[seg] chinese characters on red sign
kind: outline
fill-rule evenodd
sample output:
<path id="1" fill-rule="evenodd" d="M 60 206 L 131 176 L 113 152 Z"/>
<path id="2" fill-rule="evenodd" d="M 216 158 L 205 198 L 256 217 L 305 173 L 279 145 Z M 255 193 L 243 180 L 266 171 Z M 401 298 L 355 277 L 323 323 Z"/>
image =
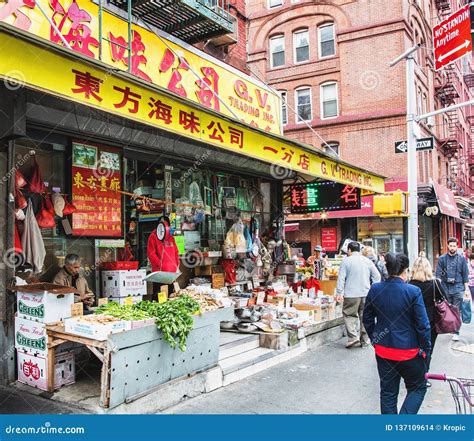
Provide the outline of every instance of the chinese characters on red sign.
<path id="1" fill-rule="evenodd" d="M 94 166 L 89 168 L 89 163 L 84 159 L 86 155 L 99 147 L 77 144 L 72 147 L 83 146 L 85 154 L 79 156 L 77 152 L 73 154 L 74 160 L 72 168 L 72 200 L 78 211 L 73 214 L 73 222 L 72 229 L 74 235 L 91 236 L 122 237 L 122 195 L 116 191 L 121 189 L 121 173 L 120 169 L 107 168 L 104 164 L 104 157 L 95 160 Z M 118 154 L 99 150 L 100 155 L 115 155 L 119 158 Z M 116 168 L 121 167 L 118 159 Z"/>

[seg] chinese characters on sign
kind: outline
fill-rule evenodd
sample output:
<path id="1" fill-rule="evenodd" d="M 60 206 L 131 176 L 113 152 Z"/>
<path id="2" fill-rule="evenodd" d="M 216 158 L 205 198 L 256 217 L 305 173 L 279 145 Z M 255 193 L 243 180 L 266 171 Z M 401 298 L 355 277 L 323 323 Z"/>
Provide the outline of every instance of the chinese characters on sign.
<path id="1" fill-rule="evenodd" d="M 280 113 L 280 99 L 277 94 L 252 78 L 225 65 L 196 49 L 156 35 L 146 28 L 133 24 L 129 43 L 127 21 L 105 10 L 100 21 L 98 3 L 91 0 L 43 0 L 44 16 L 35 0 L 0 0 L 0 20 L 61 46 L 69 46 L 72 51 L 87 57 L 100 60 L 115 69 L 125 71 L 143 80 L 166 89 L 186 99 L 269 132 L 277 134 L 281 134 Z M 88 88 L 90 97 L 98 100 L 100 84 L 92 78 L 81 77 L 77 88 Z M 124 106 L 128 101 L 132 114 L 134 95 L 124 91 Z M 101 23 L 102 29 L 102 43 L 99 38 L 99 27 Z"/>
<path id="2" fill-rule="evenodd" d="M 322 181 L 306 184 L 296 184 L 290 186 L 291 212 L 300 214 L 324 211 L 335 211 L 359 209 L 361 201 L 360 196 L 360 190 L 355 187 L 328 181 Z"/>
<path id="3" fill-rule="evenodd" d="M 122 195 L 116 191 L 121 189 L 121 183 L 120 154 L 106 150 L 100 147 L 77 143 L 73 143 L 72 186 L 72 200 L 77 209 L 72 218 L 73 235 L 118 237 L 122 237 Z"/>

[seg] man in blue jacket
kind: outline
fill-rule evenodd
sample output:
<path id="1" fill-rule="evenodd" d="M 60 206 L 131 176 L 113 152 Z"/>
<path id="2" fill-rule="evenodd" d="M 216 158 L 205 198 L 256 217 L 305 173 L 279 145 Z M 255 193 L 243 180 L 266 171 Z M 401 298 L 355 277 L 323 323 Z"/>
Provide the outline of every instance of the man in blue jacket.
<path id="1" fill-rule="evenodd" d="M 375 349 L 377 364 L 380 380 L 380 391 L 381 413 L 386 414 L 398 414 L 397 402 L 401 377 L 404 379 L 407 390 L 407 395 L 399 413 L 417 414 L 426 393 L 427 384 L 424 376 L 426 372 L 426 357 L 431 353 L 431 343 L 430 326 L 420 288 L 406 283 L 409 263 L 408 257 L 402 254 L 387 253 L 386 260 L 389 279 L 383 282 L 373 284 L 367 296 L 363 317 L 364 326 Z"/>
<path id="2" fill-rule="evenodd" d="M 448 302 L 460 309 L 465 294 L 469 299 L 469 271 L 466 259 L 462 255 L 458 254 L 458 243 L 456 238 L 448 238 L 448 252 L 439 258 L 436 270 L 436 277 L 441 280 L 442 287 L 446 295 Z M 459 331 L 453 335 L 454 342 L 459 340 Z"/>

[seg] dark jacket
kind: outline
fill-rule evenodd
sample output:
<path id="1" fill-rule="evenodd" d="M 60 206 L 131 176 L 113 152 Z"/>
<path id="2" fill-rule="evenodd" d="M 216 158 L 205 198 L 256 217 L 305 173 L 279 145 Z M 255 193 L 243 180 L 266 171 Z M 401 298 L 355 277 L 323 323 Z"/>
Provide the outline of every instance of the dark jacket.
<path id="1" fill-rule="evenodd" d="M 439 258 L 436 270 L 436 277 L 442 281 L 442 288 L 446 294 L 462 294 L 465 290 L 464 284 L 469 282 L 469 272 L 467 262 L 465 258 L 457 253 L 453 256 L 446 253 Z M 453 280 L 454 283 L 448 283 L 448 280 Z"/>
<path id="2" fill-rule="evenodd" d="M 421 289 L 406 283 L 400 278 L 396 277 L 383 282 L 373 284 L 367 296 L 363 316 L 363 322 L 372 344 L 378 344 L 386 347 L 400 349 L 410 349 L 419 348 L 430 354 L 431 346 L 430 326 L 422 296 Z"/>
<path id="3" fill-rule="evenodd" d="M 429 321 L 430 321 L 430 325 L 434 325 L 435 300 L 440 301 L 446 296 L 443 290 L 439 281 L 435 284 L 435 280 L 428 280 L 423 282 L 416 280 L 411 280 L 409 283 L 417 287 L 421 290 Z"/>

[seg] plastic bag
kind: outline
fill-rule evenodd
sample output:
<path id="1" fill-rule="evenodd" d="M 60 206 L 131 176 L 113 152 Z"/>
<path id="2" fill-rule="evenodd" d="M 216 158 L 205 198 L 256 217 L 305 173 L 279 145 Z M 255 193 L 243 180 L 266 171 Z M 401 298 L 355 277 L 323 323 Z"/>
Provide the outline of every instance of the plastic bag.
<path id="1" fill-rule="evenodd" d="M 49 195 L 46 195 L 46 197 L 42 199 L 41 206 L 40 210 L 36 217 L 37 223 L 40 228 L 54 228 L 56 225 L 54 219 L 54 210 L 52 207 L 51 201 L 47 202 Z"/>
<path id="2" fill-rule="evenodd" d="M 16 189 L 15 190 L 15 206 L 17 209 L 21 209 L 21 210 L 26 208 L 28 204 L 27 205 L 27 201 L 22 192 L 18 188 Z"/>
<path id="3" fill-rule="evenodd" d="M 220 263 L 224 270 L 225 274 L 225 282 L 229 284 L 235 284 L 236 282 L 236 267 L 237 265 L 235 261 L 231 259 L 221 259 Z"/>
<path id="4" fill-rule="evenodd" d="M 225 243 L 233 247 L 237 253 L 245 253 L 247 246 L 247 242 L 244 235 L 244 225 L 240 219 L 234 223 L 227 233 Z"/>
<path id="5" fill-rule="evenodd" d="M 15 187 L 18 189 L 20 189 L 26 186 L 27 184 L 27 182 L 22 173 L 18 170 L 16 170 L 15 175 Z"/>
<path id="6" fill-rule="evenodd" d="M 54 209 L 55 214 L 59 217 L 63 217 L 63 212 L 65 205 L 65 201 L 62 195 L 58 193 L 54 193 L 51 195 L 51 199 L 53 203 Z"/>
<path id="7" fill-rule="evenodd" d="M 471 300 L 469 299 L 464 299 L 461 305 L 461 316 L 463 324 L 467 324 L 471 323 L 472 317 L 472 309 Z"/>
<path id="8" fill-rule="evenodd" d="M 40 170 L 39 166 L 37 162 L 36 157 L 35 155 L 32 155 L 32 159 L 33 163 L 32 170 L 33 170 L 32 175 L 30 181 L 29 189 L 31 193 L 43 193 L 47 190 L 46 189 Z"/>
<path id="9" fill-rule="evenodd" d="M 63 211 L 63 216 L 66 216 L 71 214 L 77 211 L 77 209 L 73 203 L 68 201 L 66 196 L 64 196 L 65 204 Z"/>

